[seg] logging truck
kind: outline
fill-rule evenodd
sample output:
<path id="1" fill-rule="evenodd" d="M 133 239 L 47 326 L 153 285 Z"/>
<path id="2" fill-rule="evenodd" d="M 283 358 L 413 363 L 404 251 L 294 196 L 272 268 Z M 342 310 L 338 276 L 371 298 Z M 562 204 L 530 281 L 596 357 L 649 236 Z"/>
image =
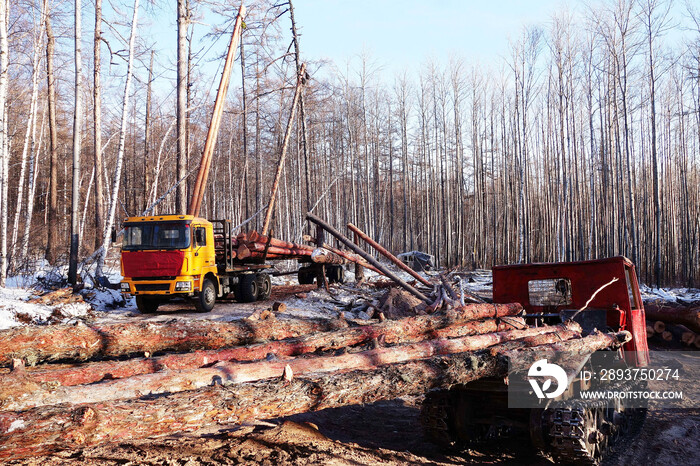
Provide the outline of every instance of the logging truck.
<path id="1" fill-rule="evenodd" d="M 644 408 L 630 408 L 628 403 L 621 399 L 611 404 L 605 401 L 572 401 L 581 390 L 590 389 L 591 381 L 581 380 L 581 368 L 595 364 L 588 355 L 574 361 L 567 372 L 568 388 L 559 398 L 542 400 L 538 407 L 530 409 L 508 408 L 508 398 L 517 387 L 505 385 L 503 378 L 486 378 L 448 389 L 436 390 L 428 393 L 421 411 L 421 422 L 427 437 L 434 442 L 447 447 L 463 446 L 508 437 L 523 438 L 538 450 L 548 452 L 560 463 L 597 464 L 613 443 L 637 425 L 646 413 Z M 570 320 L 579 323 L 585 333 L 601 330 L 630 332 L 633 338 L 615 353 L 610 351 L 615 367 L 643 367 L 649 363 L 644 310 L 633 263 L 624 257 L 615 257 L 607 259 L 567 263 L 496 266 L 493 270 L 493 303 L 520 303 L 525 310 L 528 323 L 535 326 Z M 629 390 L 617 385 L 629 383 L 621 380 L 611 385 L 605 385 L 606 389 Z M 520 389 L 532 392 L 531 387 L 526 385 Z"/>
<path id="2" fill-rule="evenodd" d="M 271 292 L 270 274 L 264 272 L 271 267 L 262 260 L 250 259 L 244 263 L 236 260 L 235 239 L 230 220 L 210 221 L 190 215 L 166 215 L 154 217 L 132 217 L 125 219 L 121 257 L 122 293 L 134 295 L 138 309 L 143 313 L 155 313 L 159 305 L 173 298 L 184 298 L 192 301 L 198 313 L 212 311 L 217 298 L 233 294 L 238 302 L 248 302 L 267 299 Z"/>

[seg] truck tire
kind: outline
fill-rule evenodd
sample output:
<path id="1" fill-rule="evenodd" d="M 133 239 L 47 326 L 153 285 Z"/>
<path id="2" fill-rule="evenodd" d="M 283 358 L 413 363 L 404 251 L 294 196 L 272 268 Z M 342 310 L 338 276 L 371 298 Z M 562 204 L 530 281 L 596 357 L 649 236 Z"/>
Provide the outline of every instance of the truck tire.
<path id="1" fill-rule="evenodd" d="M 310 267 L 301 267 L 298 271 L 297 276 L 298 274 L 298 281 L 300 285 L 308 285 L 314 283 L 316 273 L 313 267 Z"/>
<path id="2" fill-rule="evenodd" d="M 256 280 L 258 289 L 257 294 L 257 300 L 261 301 L 269 299 L 271 292 L 271 280 L 269 274 L 263 273 L 257 275 Z"/>
<path id="3" fill-rule="evenodd" d="M 156 298 L 144 296 L 136 296 L 136 304 L 139 311 L 144 314 L 151 314 L 157 312 L 160 302 L 159 298 Z"/>
<path id="4" fill-rule="evenodd" d="M 328 279 L 329 283 L 344 283 L 344 268 L 340 265 L 326 265 L 326 276 Z"/>
<path id="5" fill-rule="evenodd" d="M 199 293 L 194 300 L 195 307 L 197 312 L 210 312 L 214 307 L 216 299 L 216 288 L 212 280 L 208 278 L 205 278 Z"/>
<path id="6" fill-rule="evenodd" d="M 238 283 L 235 290 L 235 296 L 237 301 L 243 303 L 252 302 L 256 301 L 258 294 L 258 284 L 256 280 L 256 275 L 252 273 L 248 273 L 240 276 Z"/>

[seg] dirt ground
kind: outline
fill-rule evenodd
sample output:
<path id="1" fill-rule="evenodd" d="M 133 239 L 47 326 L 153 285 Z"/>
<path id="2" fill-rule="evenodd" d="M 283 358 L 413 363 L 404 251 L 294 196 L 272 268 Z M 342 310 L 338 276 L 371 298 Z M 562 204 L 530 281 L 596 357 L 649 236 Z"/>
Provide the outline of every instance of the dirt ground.
<path id="1" fill-rule="evenodd" d="M 418 421 L 419 398 L 381 402 L 365 406 L 352 406 L 268 421 L 253 425 L 223 427 L 161 439 L 113 444 L 9 463 L 28 466 L 73 464 L 80 465 L 175 465 L 190 466 L 224 464 L 229 465 L 305 465 L 312 464 L 335 465 L 400 465 L 405 464 L 428 465 L 485 464 L 514 465 L 553 465 L 554 461 L 542 456 L 516 456 L 518 452 L 498 450 L 492 446 L 458 452 L 446 452 L 430 443 L 423 437 Z M 650 411 L 639 435 L 626 441 L 616 449 L 616 454 L 604 461 L 606 465 L 626 464 L 683 465 L 700 464 L 697 453 L 700 442 L 700 409 L 677 411 Z"/>
<path id="2" fill-rule="evenodd" d="M 544 456 L 519 456 L 522 445 L 500 443 L 501 450 L 489 446 L 458 452 L 444 451 L 427 441 L 423 435 L 418 420 L 421 396 L 375 403 L 370 405 L 344 407 L 240 426 L 211 426 L 205 430 L 165 438 L 111 444 L 7 463 L 15 465 L 44 466 L 68 464 L 83 465 L 249 465 L 373 465 L 378 464 L 393 465 L 406 464 L 429 465 L 484 464 L 517 465 L 521 464 L 552 465 L 554 461 Z M 700 409 L 650 410 L 637 436 L 625 440 L 604 464 L 700 465 Z M 222 320 L 248 315 L 262 306 L 269 306 L 272 301 L 284 301 L 292 304 L 314 290 L 313 286 L 277 286 L 269 302 L 248 304 L 222 303 L 207 318 Z M 187 305 L 170 304 L 157 316 L 142 316 L 134 308 L 122 317 L 154 320 L 202 318 L 202 314 L 193 314 Z M 348 305 L 337 300 L 334 304 L 336 310 Z M 291 305 L 288 313 L 303 312 Z M 697 380 L 686 382 L 696 386 Z"/>

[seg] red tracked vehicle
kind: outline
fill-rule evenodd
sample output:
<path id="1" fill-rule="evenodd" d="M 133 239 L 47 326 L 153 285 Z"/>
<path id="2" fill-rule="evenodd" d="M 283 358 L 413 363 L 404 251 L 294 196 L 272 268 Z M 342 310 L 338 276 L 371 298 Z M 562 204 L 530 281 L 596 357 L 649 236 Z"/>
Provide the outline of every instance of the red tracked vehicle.
<path id="1" fill-rule="evenodd" d="M 484 379 L 450 389 L 430 392 L 426 397 L 421 413 L 421 422 L 428 438 L 445 447 L 460 447 L 507 438 L 517 438 L 518 443 L 525 440 L 536 449 L 552 455 L 559 463 L 598 464 L 613 444 L 639 424 L 646 413 L 645 409 L 628 407 L 622 400 L 613 404 L 597 401 L 570 403 L 576 391 L 591 387 L 590 383 L 577 377 L 581 368 L 593 363 L 586 356 L 569 375 L 568 390 L 558 400 L 549 400 L 538 408 L 508 408 L 508 386 L 500 379 Z M 644 310 L 634 265 L 629 259 L 620 256 L 606 259 L 575 262 L 508 265 L 493 267 L 493 303 L 520 303 L 526 311 L 526 317 L 531 325 L 552 324 L 571 319 L 581 324 L 584 332 L 628 330 L 633 338 L 611 357 L 619 367 L 645 367 L 649 362 Z"/>

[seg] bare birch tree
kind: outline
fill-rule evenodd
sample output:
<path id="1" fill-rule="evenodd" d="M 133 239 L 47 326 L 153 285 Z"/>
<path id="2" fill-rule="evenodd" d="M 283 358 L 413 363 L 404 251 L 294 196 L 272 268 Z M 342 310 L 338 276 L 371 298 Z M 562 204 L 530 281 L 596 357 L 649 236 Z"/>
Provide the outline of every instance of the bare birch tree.
<path id="1" fill-rule="evenodd" d="M 111 242 L 111 231 L 113 227 L 121 180 L 126 138 L 130 91 L 133 74 L 133 70 L 134 52 L 138 21 L 138 16 L 139 0 L 135 0 L 131 25 L 131 31 L 129 41 L 129 50 L 127 66 L 127 72 L 123 97 L 119 137 L 119 143 L 112 187 L 110 204 L 106 223 L 103 234 L 103 243 L 99 251 L 97 260 L 96 275 L 100 278 L 103 274 L 103 267 Z"/>

